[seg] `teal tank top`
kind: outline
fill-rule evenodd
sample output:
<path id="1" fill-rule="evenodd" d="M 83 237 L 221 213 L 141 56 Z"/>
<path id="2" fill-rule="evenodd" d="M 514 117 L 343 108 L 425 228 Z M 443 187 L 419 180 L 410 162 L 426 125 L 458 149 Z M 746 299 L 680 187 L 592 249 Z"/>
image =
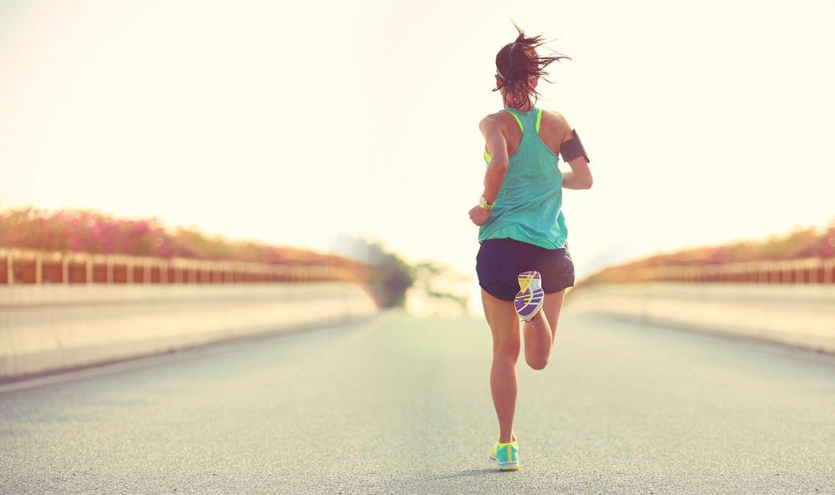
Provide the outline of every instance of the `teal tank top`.
<path id="1" fill-rule="evenodd" d="M 488 221 L 480 227 L 478 239 L 480 243 L 488 239 L 508 238 L 550 249 L 564 248 L 567 237 L 567 230 L 562 210 L 562 174 L 558 167 L 558 158 L 540 138 L 539 133 L 542 110 L 535 107 L 526 113 L 507 106 L 504 110 L 514 116 L 523 134 L 518 150 L 509 157 L 509 167 L 503 184 L 496 199 Z M 489 167 L 490 156 L 485 150 L 485 159 Z"/>

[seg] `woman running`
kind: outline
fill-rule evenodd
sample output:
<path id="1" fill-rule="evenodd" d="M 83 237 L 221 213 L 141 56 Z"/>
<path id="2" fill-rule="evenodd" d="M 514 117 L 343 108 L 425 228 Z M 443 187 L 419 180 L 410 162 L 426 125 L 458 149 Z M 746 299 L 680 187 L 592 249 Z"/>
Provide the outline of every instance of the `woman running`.
<path id="1" fill-rule="evenodd" d="M 566 245 L 567 231 L 562 210 L 562 188 L 589 189 L 592 184 L 588 158 L 577 135 L 559 112 L 539 110 L 532 99 L 541 95 L 536 90 L 540 76 L 547 75 L 544 68 L 565 56 L 538 56 L 536 49 L 544 43 L 543 36 L 527 37 L 517 25 L 518 36 L 515 42 L 505 45 L 496 56 L 496 88 L 502 95 L 504 109 L 486 117 L 480 123 L 480 129 L 486 141 L 485 159 L 488 163 L 481 200 L 469 213 L 471 220 L 478 226 L 480 247 L 475 261 L 485 315 L 493 336 L 493 356 L 490 380 L 492 396 L 499 424 L 499 437 L 490 454 L 502 470 L 514 470 L 519 468 L 518 446 L 513 427 L 517 391 L 516 364 L 520 351 L 520 317 L 523 322 L 525 360 L 532 369 L 544 369 L 550 357 L 565 289 L 574 285 L 574 267 Z M 559 154 L 572 170 L 562 174 L 558 167 Z"/>

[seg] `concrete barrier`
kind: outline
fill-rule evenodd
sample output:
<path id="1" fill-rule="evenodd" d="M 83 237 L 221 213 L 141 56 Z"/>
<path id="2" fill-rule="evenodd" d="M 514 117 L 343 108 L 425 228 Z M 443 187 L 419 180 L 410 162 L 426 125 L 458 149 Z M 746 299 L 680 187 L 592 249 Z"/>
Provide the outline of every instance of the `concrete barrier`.
<path id="1" fill-rule="evenodd" d="M 311 283 L 307 284 L 266 284 L 139 286 L 18 286 L 0 287 L 0 380 L 16 379 L 29 375 L 145 356 L 218 341 L 334 323 L 373 316 L 377 310 L 372 298 L 357 285 L 341 283 Z"/>
<path id="2" fill-rule="evenodd" d="M 781 285 L 702 283 L 697 284 L 652 282 L 631 284 L 598 284 L 579 288 L 570 292 L 566 298 L 566 309 L 570 311 L 603 313 L 653 324 L 677 326 L 736 336 L 766 340 L 835 354 L 835 285 Z"/>

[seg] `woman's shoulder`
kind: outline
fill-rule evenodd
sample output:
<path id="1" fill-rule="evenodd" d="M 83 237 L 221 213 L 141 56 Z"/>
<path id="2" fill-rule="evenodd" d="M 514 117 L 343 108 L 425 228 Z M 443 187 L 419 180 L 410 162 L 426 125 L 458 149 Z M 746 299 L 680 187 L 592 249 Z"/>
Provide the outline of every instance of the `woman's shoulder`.
<path id="1" fill-rule="evenodd" d="M 565 138 L 571 134 L 571 128 L 565 117 L 558 111 L 542 109 L 541 127 L 540 134 L 553 134 L 559 137 L 557 142 L 562 142 Z"/>
<path id="2" fill-rule="evenodd" d="M 543 121 L 547 120 L 557 126 L 561 128 L 568 128 L 568 124 L 566 118 L 560 113 L 554 110 L 542 109 L 542 119 Z"/>
<path id="3" fill-rule="evenodd" d="M 495 122 L 499 122 L 503 119 L 507 112 L 503 110 L 498 111 L 487 115 L 481 119 L 480 123 Z"/>
<path id="4" fill-rule="evenodd" d="M 478 127 L 484 132 L 490 129 L 503 128 L 506 124 L 508 118 L 513 119 L 513 117 L 503 110 L 489 114 L 481 119 Z"/>

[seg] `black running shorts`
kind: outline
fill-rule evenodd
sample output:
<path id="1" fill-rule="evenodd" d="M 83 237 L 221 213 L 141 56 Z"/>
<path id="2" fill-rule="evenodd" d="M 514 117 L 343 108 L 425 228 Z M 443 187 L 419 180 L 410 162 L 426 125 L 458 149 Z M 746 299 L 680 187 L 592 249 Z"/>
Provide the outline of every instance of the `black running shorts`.
<path id="1" fill-rule="evenodd" d="M 502 239 L 489 239 L 482 242 L 476 258 L 476 270 L 480 286 L 488 293 L 501 300 L 513 301 L 519 289 L 517 277 L 522 271 L 535 270 L 541 273 L 543 290 L 546 294 L 557 292 L 574 285 L 575 278 L 573 262 L 566 247 L 558 249 L 548 249 L 507 238 Z"/>

